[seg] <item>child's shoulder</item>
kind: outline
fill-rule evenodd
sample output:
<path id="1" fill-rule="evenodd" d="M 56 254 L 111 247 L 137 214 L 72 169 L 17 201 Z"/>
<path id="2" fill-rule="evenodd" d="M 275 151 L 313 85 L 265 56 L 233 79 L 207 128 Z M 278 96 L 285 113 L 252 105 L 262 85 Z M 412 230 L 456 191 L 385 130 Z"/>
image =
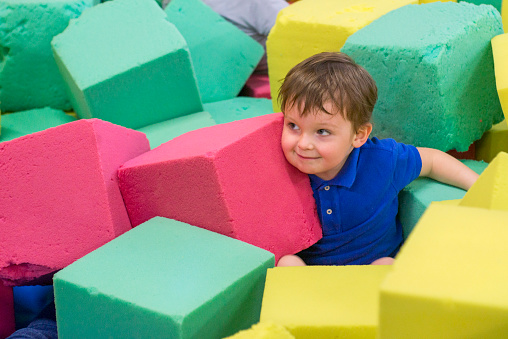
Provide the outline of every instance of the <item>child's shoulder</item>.
<path id="1" fill-rule="evenodd" d="M 385 139 L 378 139 L 377 137 L 374 137 L 367 139 L 366 143 L 361 147 L 364 149 L 387 151 L 392 152 L 401 144 L 397 143 L 394 139 L 389 138 Z"/>

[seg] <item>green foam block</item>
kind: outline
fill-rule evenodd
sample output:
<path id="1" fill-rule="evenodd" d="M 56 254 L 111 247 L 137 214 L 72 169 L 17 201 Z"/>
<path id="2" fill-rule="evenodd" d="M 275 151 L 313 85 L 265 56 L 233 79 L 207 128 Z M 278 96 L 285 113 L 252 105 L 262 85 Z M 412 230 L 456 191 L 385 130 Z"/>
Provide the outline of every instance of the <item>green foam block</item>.
<path id="1" fill-rule="evenodd" d="M 463 198 L 466 192 L 459 188 L 438 182 L 429 178 L 422 177 L 416 179 L 399 193 L 399 215 L 403 230 L 404 238 L 407 238 L 425 211 L 430 205 L 434 201 L 454 200 Z M 475 172 L 481 174 L 488 164 L 482 161 L 466 160 L 461 161 Z"/>
<path id="2" fill-rule="evenodd" d="M 95 6 L 70 23 L 67 29 L 52 40 L 52 46 L 57 64 L 69 89 L 72 105 L 80 118 L 97 118 L 134 129 L 203 110 L 187 44 L 174 25 L 166 21 L 166 15 L 155 1 L 135 0 L 114 0 Z"/>
<path id="3" fill-rule="evenodd" d="M 54 278 L 55 300 L 59 338 L 220 338 L 233 334 L 258 322 L 266 274 L 266 270 L 274 265 L 274 256 L 269 252 L 237 240 L 170 219 L 155 217 L 127 232 L 58 272 Z"/>
<path id="4" fill-rule="evenodd" d="M 239 97 L 235 98 L 211 103 L 204 104 L 205 110 L 210 113 L 214 121 L 218 124 L 226 123 L 253 117 L 274 113 L 271 100 L 263 98 Z"/>

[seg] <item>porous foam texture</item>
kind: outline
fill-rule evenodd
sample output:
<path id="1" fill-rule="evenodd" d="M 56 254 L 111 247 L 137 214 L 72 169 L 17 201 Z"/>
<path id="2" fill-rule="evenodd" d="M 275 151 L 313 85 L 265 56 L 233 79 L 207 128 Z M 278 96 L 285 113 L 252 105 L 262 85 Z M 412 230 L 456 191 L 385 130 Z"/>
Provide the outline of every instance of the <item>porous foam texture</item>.
<path id="1" fill-rule="evenodd" d="M 76 120 L 75 118 L 63 112 L 63 111 L 46 107 L 47 108 L 35 109 L 8 114 L 2 114 L 2 121 L 0 142 L 7 141 L 29 134 L 37 132 Z"/>
<path id="2" fill-rule="evenodd" d="M 280 142 L 283 120 L 282 114 L 277 113 L 204 128 L 181 135 L 144 154 L 125 163 L 118 172 L 121 191 L 133 226 L 139 225 L 155 216 L 161 216 L 178 220 L 235 238 L 265 249 L 275 254 L 277 260 L 283 255 L 296 253 L 314 244 L 321 236 L 321 229 L 308 176 L 299 171 L 287 162 L 280 147 Z"/>
<path id="3" fill-rule="evenodd" d="M 460 203 L 461 206 L 466 206 L 508 211 L 508 153 L 500 152 L 492 161 L 469 190 L 467 192 Z"/>
<path id="4" fill-rule="evenodd" d="M 264 47 L 245 33 L 223 18 L 200 0 L 172 0 L 165 9 L 168 20 L 176 26 L 188 44 L 201 95 L 202 101 L 206 103 L 229 99 L 236 97 L 257 65 L 264 53 Z"/>
<path id="5" fill-rule="evenodd" d="M 483 4 L 490 5 L 494 7 L 500 12 L 501 12 L 502 2 L 502 0 L 468 0 L 464 2 L 468 2 L 477 5 L 481 5 Z M 463 0 L 457 0 L 457 2 L 463 2 Z"/>
<path id="6" fill-rule="evenodd" d="M 493 60 L 490 39 L 503 32 L 500 13 L 491 6 L 478 6 L 467 3 L 436 2 L 430 4 L 405 6 L 388 13 L 349 37 L 341 50 L 349 55 L 372 75 L 378 87 L 378 99 L 373 114 L 373 135 L 383 138 L 390 137 L 405 143 L 448 151 L 454 149 L 460 152 L 468 149 L 472 142 L 481 138 L 482 134 L 504 118 L 495 87 Z"/>
<path id="7" fill-rule="evenodd" d="M 156 217 L 126 233 L 75 262 L 56 274 L 54 278 L 56 312 L 59 338 L 222 338 L 247 328 L 258 321 L 267 269 L 274 266 L 273 254 L 243 242 L 173 220 Z"/>
<path id="8" fill-rule="evenodd" d="M 0 279 L 11 285 L 26 284 L 37 278 L 45 279 L 51 274 L 131 228 L 130 222 L 118 186 L 117 169 L 122 164 L 150 149 L 145 134 L 96 119 L 83 119 L 5 142 L 0 144 L 0 214 Z"/>
<path id="9" fill-rule="evenodd" d="M 503 338 L 508 332 L 508 295 L 506 291 L 508 277 L 506 273 L 508 228 L 507 229 L 508 212 L 468 207 L 437 205 L 432 204 L 426 212 L 396 257 L 394 265 L 381 285 L 380 300 L 380 308 L 379 339 L 414 338 Z"/>
<path id="10" fill-rule="evenodd" d="M 294 267 L 279 267 L 268 270 L 260 317 L 261 322 L 269 321 L 284 326 L 297 338 L 307 339 L 320 338 L 375 338 L 378 322 L 378 303 L 379 287 L 382 281 L 392 267 L 388 265 L 364 265 L 362 266 L 316 266 Z"/>
<path id="11" fill-rule="evenodd" d="M 270 86 L 274 112 L 282 111 L 276 99 L 281 85 L 281 81 L 292 67 L 307 58 L 315 54 L 326 51 L 339 51 L 348 37 L 355 32 L 385 14 L 395 9 L 408 4 L 417 4 L 418 0 L 344 0 L 340 1 L 330 0 L 305 0 L 296 2 L 280 11 L 275 24 L 268 36 L 267 43 L 267 56 Z"/>
<path id="12" fill-rule="evenodd" d="M 204 104 L 205 110 L 209 112 L 216 123 L 219 124 L 226 123 L 248 118 L 274 113 L 271 102 L 270 100 L 263 98 L 239 97 L 234 98 L 217 102 Z"/>
<path id="13" fill-rule="evenodd" d="M 420 177 L 412 182 L 399 193 L 399 212 L 398 217 L 402 225 L 404 238 L 408 237 L 420 218 L 433 201 L 455 200 L 463 198 L 466 193 L 463 189 L 441 183 L 432 179 L 424 177 Z M 488 164 L 482 161 L 466 160 L 462 160 L 464 164 L 477 173 L 480 174 L 484 171 Z"/>
<path id="14" fill-rule="evenodd" d="M 203 111 L 202 105 L 187 44 L 174 25 L 166 21 L 166 15 L 155 1 L 135 0 L 114 0 L 91 8 L 76 20 L 72 20 L 66 30 L 53 39 L 52 46 L 57 64 L 68 87 L 73 107 L 80 118 L 98 118 L 134 129 L 188 114 Z"/>
<path id="15" fill-rule="evenodd" d="M 495 125 L 489 130 L 485 132 L 481 139 L 476 142 L 476 158 L 490 163 L 499 152 L 508 152 L 508 126 L 506 120 L 503 121 Z"/>
<path id="16" fill-rule="evenodd" d="M 212 126 L 216 124 L 209 112 L 199 112 L 180 117 L 139 128 L 138 131 L 145 133 L 150 143 L 152 149 L 178 136 L 190 131 L 205 127 Z"/>
<path id="17" fill-rule="evenodd" d="M 49 106 L 54 108 L 67 110 L 71 108 L 64 84 L 54 59 L 50 44 L 53 37 L 63 31 L 67 26 L 70 20 L 76 18 L 87 8 L 92 7 L 93 0 L 38 0 L 0 0 L 0 109 L 5 112 L 18 111 Z"/>
<path id="18" fill-rule="evenodd" d="M 258 323 L 254 325 L 249 329 L 241 331 L 232 336 L 225 338 L 226 339 L 294 339 L 295 337 L 288 331 L 283 326 L 269 322 L 264 322 L 262 323 Z"/>
<path id="19" fill-rule="evenodd" d="M 0 281 L 0 338 L 6 338 L 10 335 L 15 331 L 15 317 L 14 310 L 13 291 L 13 287 L 4 286 Z"/>
<path id="20" fill-rule="evenodd" d="M 495 78 L 497 91 L 503 112 L 505 117 L 508 117 L 508 47 L 508 33 L 506 34 L 501 34 L 493 37 L 491 41 L 494 61 Z"/>

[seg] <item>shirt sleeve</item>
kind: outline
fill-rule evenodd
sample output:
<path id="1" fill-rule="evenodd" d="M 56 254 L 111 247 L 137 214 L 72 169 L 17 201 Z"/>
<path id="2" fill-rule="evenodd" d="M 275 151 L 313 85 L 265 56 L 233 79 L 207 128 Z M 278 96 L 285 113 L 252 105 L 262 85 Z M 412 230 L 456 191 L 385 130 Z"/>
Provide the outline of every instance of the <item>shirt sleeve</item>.
<path id="1" fill-rule="evenodd" d="M 395 142 L 394 151 L 394 169 L 393 184 L 397 191 L 400 191 L 419 176 L 422 166 L 422 161 L 419 152 L 415 146 Z"/>

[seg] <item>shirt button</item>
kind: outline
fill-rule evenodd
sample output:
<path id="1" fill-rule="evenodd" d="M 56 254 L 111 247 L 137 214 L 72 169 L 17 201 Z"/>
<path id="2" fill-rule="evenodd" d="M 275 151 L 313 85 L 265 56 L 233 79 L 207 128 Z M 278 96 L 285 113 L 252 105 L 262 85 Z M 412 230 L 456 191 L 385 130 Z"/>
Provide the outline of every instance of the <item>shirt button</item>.
<path id="1" fill-rule="evenodd" d="M 332 209 L 329 209 L 325 212 L 329 215 L 332 214 Z"/>
<path id="2" fill-rule="evenodd" d="M 324 188 L 327 192 L 330 188 L 330 186 L 325 186 Z"/>

